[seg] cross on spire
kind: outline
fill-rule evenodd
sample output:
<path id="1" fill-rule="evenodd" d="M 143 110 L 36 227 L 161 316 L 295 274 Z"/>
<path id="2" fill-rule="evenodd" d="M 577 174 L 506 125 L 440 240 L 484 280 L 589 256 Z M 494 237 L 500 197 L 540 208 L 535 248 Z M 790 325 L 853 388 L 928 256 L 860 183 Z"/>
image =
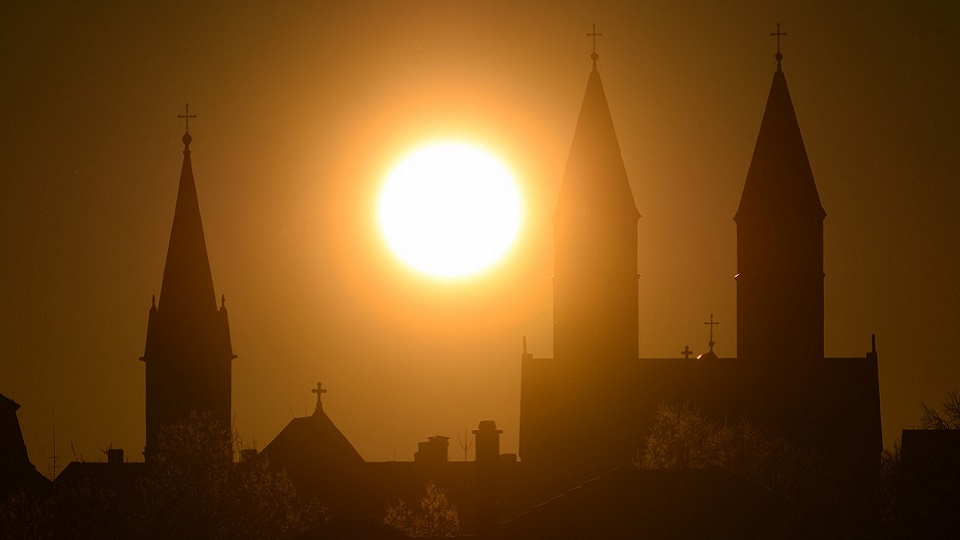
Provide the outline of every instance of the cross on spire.
<path id="1" fill-rule="evenodd" d="M 189 132 L 189 118 L 196 118 L 196 115 L 194 113 L 193 115 L 189 114 L 189 103 L 185 103 L 185 115 L 178 115 L 178 118 L 185 120 L 185 128 L 186 132 Z"/>
<path id="2" fill-rule="evenodd" d="M 780 40 L 781 36 L 786 36 L 786 33 L 780 31 L 780 24 L 778 21 L 777 26 L 777 30 L 775 33 L 771 33 L 770 36 L 776 36 L 777 40 L 777 52 L 775 56 L 777 63 L 777 72 L 781 71 L 781 63 L 783 56 L 781 52 L 781 45 Z"/>
<path id="3" fill-rule="evenodd" d="M 715 343 L 714 338 L 713 327 L 720 324 L 719 322 L 715 322 L 713 314 L 711 313 L 709 322 L 703 323 L 710 326 L 710 339 L 708 343 L 709 347 L 711 352 Z"/>
<path id="4" fill-rule="evenodd" d="M 690 349 L 688 345 L 685 345 L 684 349 L 679 353 L 686 359 L 690 359 L 688 358 L 694 353 Z"/>
<path id="5" fill-rule="evenodd" d="M 604 34 L 596 32 L 596 25 L 597 24 L 593 23 L 592 28 L 592 32 L 586 34 L 587 37 L 592 37 L 592 52 L 591 57 L 596 67 L 596 62 L 599 57 L 596 51 L 596 36 L 601 36 Z"/>

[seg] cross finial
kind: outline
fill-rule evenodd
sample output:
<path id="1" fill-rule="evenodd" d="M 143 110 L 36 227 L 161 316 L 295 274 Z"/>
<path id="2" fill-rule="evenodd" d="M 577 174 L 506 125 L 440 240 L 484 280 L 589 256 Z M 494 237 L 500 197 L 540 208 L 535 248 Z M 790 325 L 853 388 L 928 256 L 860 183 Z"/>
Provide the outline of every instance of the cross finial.
<path id="1" fill-rule="evenodd" d="M 604 34 L 596 32 L 596 25 L 597 24 L 593 23 L 592 28 L 592 32 L 585 34 L 589 37 L 592 37 L 592 50 L 591 59 L 593 60 L 594 68 L 599 57 L 596 51 L 596 36 L 601 36 Z"/>
<path id="2" fill-rule="evenodd" d="M 684 349 L 679 353 L 686 359 L 690 359 L 688 358 L 694 353 L 690 349 L 688 345 L 685 345 Z"/>
<path id="3" fill-rule="evenodd" d="M 323 388 L 321 382 L 318 382 L 316 388 L 312 389 L 311 392 L 317 394 L 317 411 L 322 409 L 322 394 L 326 393 L 327 389 Z"/>
<path id="4" fill-rule="evenodd" d="M 189 133 L 189 118 L 196 118 L 196 114 L 192 115 L 189 112 L 189 103 L 185 103 L 185 114 L 177 117 L 185 120 L 185 131 Z"/>
<path id="5" fill-rule="evenodd" d="M 720 324 L 719 322 L 715 322 L 713 314 L 711 313 L 709 322 L 703 323 L 710 326 L 710 339 L 708 343 L 711 353 L 715 344 L 713 331 L 713 327 Z"/>
<path id="6" fill-rule="evenodd" d="M 781 36 L 786 36 L 787 34 L 780 31 L 780 24 L 778 21 L 777 26 L 777 31 L 769 35 L 777 37 L 777 52 L 775 56 L 777 63 L 777 72 L 781 71 L 781 63 L 783 56 L 781 52 L 780 40 Z"/>

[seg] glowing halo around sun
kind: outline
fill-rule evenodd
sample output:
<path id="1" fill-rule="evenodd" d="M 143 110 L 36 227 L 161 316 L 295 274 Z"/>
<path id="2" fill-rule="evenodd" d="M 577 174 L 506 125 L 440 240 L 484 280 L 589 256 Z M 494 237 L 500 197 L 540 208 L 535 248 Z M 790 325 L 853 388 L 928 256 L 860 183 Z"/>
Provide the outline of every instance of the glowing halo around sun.
<path id="1" fill-rule="evenodd" d="M 443 278 L 465 277 L 480 272 L 495 263 L 509 250 L 519 231 L 522 218 L 521 198 L 514 177 L 504 164 L 487 151 L 465 143 L 438 143 L 417 149 L 402 159 L 390 172 L 380 193 L 378 211 L 380 230 L 392 251 L 408 265 L 424 273 Z"/>

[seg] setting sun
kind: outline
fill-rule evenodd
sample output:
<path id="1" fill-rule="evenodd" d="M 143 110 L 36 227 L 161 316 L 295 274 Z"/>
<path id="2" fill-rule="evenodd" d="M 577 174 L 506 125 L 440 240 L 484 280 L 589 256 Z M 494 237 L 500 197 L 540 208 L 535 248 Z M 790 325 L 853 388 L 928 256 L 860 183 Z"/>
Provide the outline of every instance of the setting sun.
<path id="1" fill-rule="evenodd" d="M 411 267 L 431 275 L 450 278 L 470 275 L 490 266 L 506 253 L 517 235 L 521 221 L 521 200 L 514 178 L 506 166 L 486 150 L 463 143 L 440 143 L 420 148 L 403 158 L 390 172 L 380 194 L 378 213 L 380 229 L 392 251 Z"/>

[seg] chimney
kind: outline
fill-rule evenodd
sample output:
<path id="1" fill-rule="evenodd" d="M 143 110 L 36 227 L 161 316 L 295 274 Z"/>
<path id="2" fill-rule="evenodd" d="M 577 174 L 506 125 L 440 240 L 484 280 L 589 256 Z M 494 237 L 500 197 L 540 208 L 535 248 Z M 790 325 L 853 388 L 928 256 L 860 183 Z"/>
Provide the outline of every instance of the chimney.
<path id="1" fill-rule="evenodd" d="M 499 520 L 499 440 L 502 430 L 497 429 L 494 420 L 484 420 L 479 423 L 478 429 L 473 431 L 476 443 L 477 507 L 477 529 L 481 537 L 490 537 L 495 533 Z"/>
<path id="2" fill-rule="evenodd" d="M 106 450 L 107 458 L 107 464 L 120 464 L 124 463 L 124 453 L 123 449 L 118 449 L 110 448 Z"/>
<path id="3" fill-rule="evenodd" d="M 424 463 L 433 464 L 444 463 L 448 461 L 448 457 L 449 437 L 439 436 L 428 437 L 428 441 L 418 443 L 418 450 L 414 456 L 415 463 Z"/>

